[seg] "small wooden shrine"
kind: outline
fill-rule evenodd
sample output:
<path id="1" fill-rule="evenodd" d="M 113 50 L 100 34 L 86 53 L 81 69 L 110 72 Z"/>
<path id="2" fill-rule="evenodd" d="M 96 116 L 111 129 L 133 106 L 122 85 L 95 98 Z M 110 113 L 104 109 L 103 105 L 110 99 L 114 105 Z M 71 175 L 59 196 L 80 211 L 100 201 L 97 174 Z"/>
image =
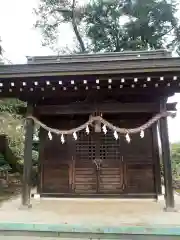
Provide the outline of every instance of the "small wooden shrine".
<path id="1" fill-rule="evenodd" d="M 165 196 L 167 209 L 174 208 L 174 199 L 173 195 L 171 165 L 167 123 L 167 116 L 172 115 L 172 111 L 176 110 L 175 103 L 167 104 L 167 98 L 180 90 L 180 58 L 173 58 L 169 52 L 163 50 L 143 52 L 132 52 L 60 56 L 36 57 L 28 58 L 28 63 L 23 65 L 0 65 L 0 97 L 16 97 L 28 103 L 27 110 L 24 163 L 24 180 L 22 196 L 22 202 L 24 206 L 30 206 L 30 193 L 31 183 L 33 127 L 34 122 L 41 126 L 39 137 L 40 141 L 39 154 L 38 194 L 42 196 L 61 197 L 116 197 L 133 198 L 137 197 L 156 198 L 161 192 L 160 157 L 160 149 L 162 153 L 162 160 L 164 169 Z M 159 148 L 157 135 L 158 124 L 162 148 Z"/>

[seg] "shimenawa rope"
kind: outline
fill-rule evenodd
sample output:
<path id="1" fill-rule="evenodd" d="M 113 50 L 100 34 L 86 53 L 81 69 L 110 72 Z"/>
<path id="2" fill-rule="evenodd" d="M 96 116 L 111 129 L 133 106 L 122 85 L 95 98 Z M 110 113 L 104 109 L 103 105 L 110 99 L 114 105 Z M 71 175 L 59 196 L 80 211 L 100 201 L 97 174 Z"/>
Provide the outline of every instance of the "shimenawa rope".
<path id="1" fill-rule="evenodd" d="M 133 134 L 138 133 L 145 130 L 150 127 L 156 122 L 160 119 L 166 117 L 175 117 L 177 113 L 164 111 L 156 115 L 151 119 L 144 124 L 140 126 L 141 127 L 126 129 L 128 128 L 120 128 L 116 126 L 115 126 L 101 117 L 102 116 L 90 116 L 89 120 L 83 124 L 75 128 L 68 130 L 61 130 L 49 127 L 40 121 L 35 117 L 30 115 L 25 119 L 31 119 L 37 124 L 49 132 L 59 135 L 69 135 L 80 131 L 85 129 L 93 123 L 95 122 L 99 122 L 108 128 L 115 132 L 122 134 Z"/>

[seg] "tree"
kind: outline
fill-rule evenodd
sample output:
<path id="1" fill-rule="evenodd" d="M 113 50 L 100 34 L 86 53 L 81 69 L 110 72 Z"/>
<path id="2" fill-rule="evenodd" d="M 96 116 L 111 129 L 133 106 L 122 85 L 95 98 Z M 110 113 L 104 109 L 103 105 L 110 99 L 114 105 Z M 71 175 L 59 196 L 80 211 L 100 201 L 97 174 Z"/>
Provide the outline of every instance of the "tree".
<path id="1" fill-rule="evenodd" d="M 84 8 L 76 4 L 76 0 L 40 0 L 39 8 L 35 9 L 35 13 L 37 17 L 37 21 L 36 22 L 35 27 L 40 29 L 42 33 L 43 37 L 43 45 L 51 45 L 57 44 L 57 40 L 59 35 L 58 29 L 59 31 L 59 26 L 64 23 L 70 23 L 71 25 L 77 40 L 79 44 L 79 51 L 81 52 L 85 52 L 86 48 L 78 27 L 84 15 Z"/>
<path id="2" fill-rule="evenodd" d="M 96 52 L 107 51 L 114 52 L 126 50 L 143 50 L 164 48 L 176 51 L 178 54 L 180 51 L 180 27 L 176 16 L 177 10 L 177 5 L 175 1 L 171 0 L 171 3 L 167 0 L 92 0 L 82 7 L 75 2 L 75 0 L 41 0 L 38 9 L 36 9 L 37 21 L 35 26 L 42 31 L 43 35 L 44 43 L 48 45 L 57 44 L 59 27 L 62 23 L 71 24 L 75 34 L 79 47 L 79 52 Z"/>
<path id="3" fill-rule="evenodd" d="M 94 51 L 107 50 L 113 51 L 132 50 L 144 50 L 151 49 L 168 48 L 172 47 L 173 49 L 178 46 L 179 41 L 178 36 L 176 33 L 178 26 L 177 20 L 175 16 L 176 9 L 175 5 L 167 3 L 167 1 L 163 0 L 159 1 L 155 0 L 134 0 L 136 1 L 128 0 L 122 1 L 121 4 L 117 1 L 107 1 L 100 0 L 91 2 L 87 8 L 87 13 L 85 17 L 87 25 L 87 36 L 91 39 Z M 165 40 L 171 34 L 176 34 L 166 45 Z"/>

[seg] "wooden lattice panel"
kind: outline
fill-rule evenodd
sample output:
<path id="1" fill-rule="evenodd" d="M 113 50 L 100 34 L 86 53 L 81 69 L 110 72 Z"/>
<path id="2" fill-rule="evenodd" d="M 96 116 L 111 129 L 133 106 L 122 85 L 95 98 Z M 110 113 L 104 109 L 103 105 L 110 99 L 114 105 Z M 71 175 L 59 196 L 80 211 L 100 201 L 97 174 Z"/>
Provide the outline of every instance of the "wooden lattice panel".
<path id="1" fill-rule="evenodd" d="M 121 156 L 120 147 L 120 141 L 114 139 L 112 132 L 108 132 L 105 136 L 103 132 L 97 133 L 92 131 L 90 135 L 87 136 L 86 133 L 82 132 L 79 134 L 78 139 L 76 146 L 75 183 L 75 192 L 84 193 L 111 193 L 120 193 L 123 186 L 123 176 Z M 100 161 L 100 166 L 93 161 Z"/>
<path id="2" fill-rule="evenodd" d="M 78 139 L 76 143 L 76 151 L 75 172 L 75 181 L 74 186 L 75 184 L 75 190 L 74 188 L 75 193 L 96 193 L 97 178 L 96 177 L 96 169 L 93 162 L 93 159 L 95 159 L 95 144 L 92 140 L 92 135 L 86 135 L 86 133 L 82 131 L 78 135 Z"/>
<path id="3" fill-rule="evenodd" d="M 103 134 L 105 133 L 100 133 L 100 158 L 102 159 L 102 163 L 99 172 L 99 192 L 102 193 L 112 193 L 117 194 L 121 192 L 122 192 L 123 186 L 123 171 L 122 154 L 120 146 L 120 139 L 116 140 L 113 135 L 113 131 L 108 131 L 106 135 Z"/>

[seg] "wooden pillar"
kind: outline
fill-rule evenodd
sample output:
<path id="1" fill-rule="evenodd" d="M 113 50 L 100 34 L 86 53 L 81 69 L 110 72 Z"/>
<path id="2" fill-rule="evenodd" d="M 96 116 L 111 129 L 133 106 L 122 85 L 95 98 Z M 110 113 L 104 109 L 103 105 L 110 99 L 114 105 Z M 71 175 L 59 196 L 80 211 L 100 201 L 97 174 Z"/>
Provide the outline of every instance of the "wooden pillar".
<path id="1" fill-rule="evenodd" d="M 174 198 L 172 182 L 172 169 L 171 164 L 170 147 L 169 142 L 168 129 L 167 118 L 161 118 L 159 121 L 160 133 L 161 143 L 162 157 L 163 167 L 164 177 L 165 195 L 165 202 L 166 206 L 165 210 L 168 211 L 174 211 L 175 204 L 174 203 Z M 166 109 L 166 102 L 164 99 L 161 103 L 161 111 L 165 111 Z"/>
<path id="2" fill-rule="evenodd" d="M 158 197 L 158 195 L 162 194 L 161 187 L 161 173 L 160 162 L 160 158 L 158 142 L 158 138 L 157 131 L 158 131 L 157 127 L 157 123 L 155 123 L 155 125 L 154 123 L 152 127 L 153 145 L 153 159 L 154 165 L 155 181 L 155 185 L 157 197 Z"/>
<path id="3" fill-rule="evenodd" d="M 44 145 L 46 133 L 46 129 L 45 131 L 42 127 L 40 127 L 39 134 L 39 145 L 38 150 L 39 154 L 38 161 L 38 179 L 37 190 L 37 194 L 41 194 L 42 188 L 42 161 L 43 155 Z"/>
<path id="4" fill-rule="evenodd" d="M 26 119 L 26 129 L 25 138 L 24 157 L 24 161 L 23 178 L 22 197 L 22 207 L 31 207 L 30 200 L 31 186 L 31 182 L 32 164 L 32 149 L 33 139 L 34 121 L 31 119 Z M 27 115 L 33 113 L 33 106 L 29 105 L 27 107 Z"/>

